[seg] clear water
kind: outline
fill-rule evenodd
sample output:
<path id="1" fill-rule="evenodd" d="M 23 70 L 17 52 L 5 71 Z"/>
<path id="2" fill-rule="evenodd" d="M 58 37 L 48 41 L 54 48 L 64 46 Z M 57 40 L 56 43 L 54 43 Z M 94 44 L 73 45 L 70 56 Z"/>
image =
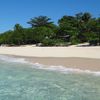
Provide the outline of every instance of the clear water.
<path id="1" fill-rule="evenodd" d="M 55 71 L 53 71 L 38 69 L 32 68 L 32 65 L 22 63 L 14 62 L 8 62 L 1 60 L 0 61 L 0 100 L 100 100 L 100 76 L 96 76 L 91 74 L 82 73 L 82 74 L 67 73 L 67 74 Z"/>

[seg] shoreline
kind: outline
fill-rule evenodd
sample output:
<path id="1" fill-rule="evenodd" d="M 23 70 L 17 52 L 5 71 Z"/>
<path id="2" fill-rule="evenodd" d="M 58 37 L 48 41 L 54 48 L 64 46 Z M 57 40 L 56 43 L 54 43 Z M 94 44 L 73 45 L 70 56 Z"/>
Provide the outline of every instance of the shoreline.
<path id="1" fill-rule="evenodd" d="M 63 66 L 67 68 L 72 68 L 84 70 L 87 70 L 100 71 L 100 47 L 94 47 L 96 46 L 92 47 L 37 47 L 27 46 L 25 47 L 0 47 L 0 55 L 4 55 L 11 56 L 19 58 L 25 58 L 25 60 L 30 62 L 33 63 L 38 63 L 49 66 Z"/>
<path id="2" fill-rule="evenodd" d="M 5 55 L 5 56 L 17 58 L 24 58 L 25 60 L 26 61 L 27 61 L 34 64 L 38 63 L 44 65 L 46 65 L 46 67 L 55 66 L 57 67 L 62 66 L 66 68 L 78 69 L 83 70 L 98 71 L 100 71 L 100 59 L 89 58 L 85 58 L 73 57 L 31 57 L 23 56 L 9 55 Z"/>
<path id="3" fill-rule="evenodd" d="M 96 59 L 84 58 L 76 58 L 74 57 L 72 58 L 73 57 L 69 58 L 71 57 L 65 58 L 61 58 L 57 57 L 59 58 L 56 58 L 52 57 L 54 58 L 50 57 L 41 57 L 43 58 L 37 57 L 24 57 L 26 61 L 28 61 L 32 63 L 37 63 L 49 66 L 63 66 L 67 68 L 71 68 L 83 70 L 99 71 L 100 71 L 100 59 Z"/>

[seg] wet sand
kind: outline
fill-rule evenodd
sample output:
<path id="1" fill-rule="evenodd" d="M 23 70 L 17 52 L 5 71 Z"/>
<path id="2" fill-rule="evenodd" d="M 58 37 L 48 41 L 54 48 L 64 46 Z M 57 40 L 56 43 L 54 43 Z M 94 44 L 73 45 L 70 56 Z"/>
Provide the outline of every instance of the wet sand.
<path id="1" fill-rule="evenodd" d="M 84 70 L 99 71 L 100 71 L 100 59 L 86 58 L 71 57 L 65 57 L 67 58 L 63 57 L 31 57 L 21 56 L 7 55 L 8 56 L 18 58 L 24 58 L 25 60 L 34 64 L 37 63 L 45 65 L 47 65 L 47 67 L 52 66 L 63 66 L 67 68 L 72 68 Z"/>
<path id="2" fill-rule="evenodd" d="M 28 61 L 34 63 L 38 63 L 50 66 L 52 65 L 57 66 L 64 66 L 68 68 L 76 68 L 84 70 L 89 70 L 100 71 L 100 46 L 97 47 L 93 46 L 95 47 L 39 47 L 28 46 L 24 47 L 0 47 L 0 55 L 14 55 L 14 57 L 19 57 L 20 59 L 20 57 L 24 58 Z"/>

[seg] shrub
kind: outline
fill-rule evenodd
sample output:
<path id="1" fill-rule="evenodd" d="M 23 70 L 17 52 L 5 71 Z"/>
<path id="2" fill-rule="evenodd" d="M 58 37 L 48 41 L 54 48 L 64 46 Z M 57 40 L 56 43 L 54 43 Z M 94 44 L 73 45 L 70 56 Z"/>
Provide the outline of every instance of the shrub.
<path id="1" fill-rule="evenodd" d="M 43 46 L 61 46 L 62 45 L 63 46 L 65 44 L 63 40 L 59 39 L 46 39 L 42 41 Z"/>
<path id="2" fill-rule="evenodd" d="M 90 40 L 89 43 L 90 46 L 97 46 L 98 44 L 98 39 L 93 39 L 95 40 Z"/>

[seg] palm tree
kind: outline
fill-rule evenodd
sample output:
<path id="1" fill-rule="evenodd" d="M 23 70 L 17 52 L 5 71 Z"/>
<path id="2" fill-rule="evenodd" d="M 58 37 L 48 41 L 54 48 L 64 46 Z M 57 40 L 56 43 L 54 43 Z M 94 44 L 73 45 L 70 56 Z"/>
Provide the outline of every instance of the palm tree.
<path id="1" fill-rule="evenodd" d="M 78 31 L 79 29 L 79 38 L 81 42 L 86 42 L 87 40 L 87 36 L 90 32 L 90 26 L 89 25 L 91 21 L 91 14 L 87 12 L 83 13 L 80 13 L 76 14 L 77 26 Z"/>
<path id="2" fill-rule="evenodd" d="M 23 27 L 19 24 L 15 24 L 14 29 L 15 31 L 19 31 L 23 29 Z"/>
<path id="3" fill-rule="evenodd" d="M 87 23 L 91 18 L 91 14 L 87 12 L 83 14 L 82 19 L 83 21 Z"/>
<path id="4" fill-rule="evenodd" d="M 53 24 L 54 23 L 49 21 L 52 20 L 46 16 L 41 16 L 32 18 L 31 19 L 29 22 L 26 22 L 32 26 L 32 28 L 44 26 L 47 27 L 51 27 Z"/>

